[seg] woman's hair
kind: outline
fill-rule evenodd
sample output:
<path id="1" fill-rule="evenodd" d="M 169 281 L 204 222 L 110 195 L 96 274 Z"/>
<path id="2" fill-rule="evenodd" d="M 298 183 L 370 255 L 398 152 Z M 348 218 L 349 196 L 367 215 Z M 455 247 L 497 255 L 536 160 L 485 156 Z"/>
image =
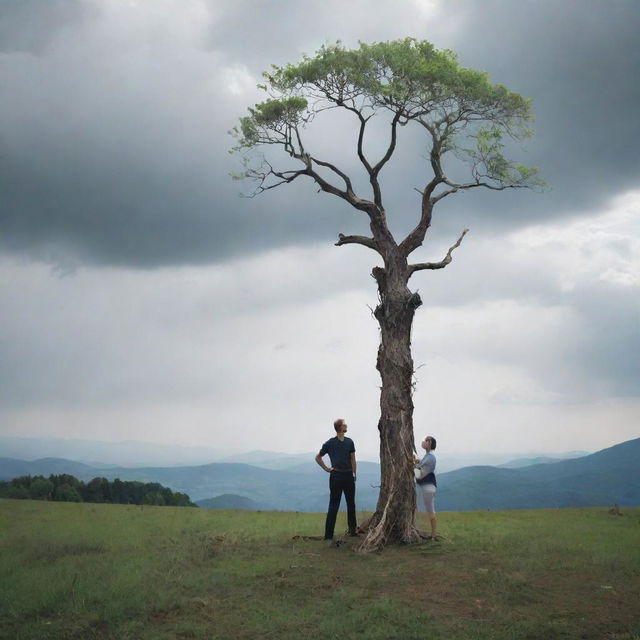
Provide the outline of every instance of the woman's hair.
<path id="1" fill-rule="evenodd" d="M 425 440 L 429 440 L 431 443 L 431 450 L 435 450 L 436 448 L 436 439 L 432 436 L 427 436 L 426 435 Z"/>

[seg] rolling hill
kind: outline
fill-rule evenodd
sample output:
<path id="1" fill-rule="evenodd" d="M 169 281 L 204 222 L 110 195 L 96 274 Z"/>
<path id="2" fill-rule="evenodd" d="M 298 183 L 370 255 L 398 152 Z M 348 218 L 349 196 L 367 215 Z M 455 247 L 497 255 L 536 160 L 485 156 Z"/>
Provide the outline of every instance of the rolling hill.
<path id="1" fill-rule="evenodd" d="M 44 458 L 33 461 L 28 461 L 4 457 L 0 459 L 0 481 L 6 481 L 16 477 L 30 475 L 42 475 L 47 476 L 53 474 L 60 474 L 64 473 L 72 475 L 82 480 L 89 479 L 98 476 L 102 476 L 105 469 L 70 460 L 59 458 Z"/>
<path id="2" fill-rule="evenodd" d="M 443 510 L 542 508 L 592 506 L 617 504 L 628 506 L 640 505 L 640 468 L 637 464 L 640 454 L 640 437 L 583 457 L 513 469 L 498 468 L 485 466 L 470 467 L 439 475 L 438 505 Z"/>

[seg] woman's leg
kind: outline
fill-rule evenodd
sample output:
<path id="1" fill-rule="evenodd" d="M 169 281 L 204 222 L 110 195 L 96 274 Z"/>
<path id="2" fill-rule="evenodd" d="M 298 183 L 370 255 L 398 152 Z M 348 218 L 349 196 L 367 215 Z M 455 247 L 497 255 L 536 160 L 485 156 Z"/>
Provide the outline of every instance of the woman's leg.
<path id="1" fill-rule="evenodd" d="M 431 528 L 431 537 L 436 539 L 437 533 L 437 522 L 435 510 L 435 496 L 436 490 L 433 485 L 426 485 L 421 487 L 425 509 L 429 517 Z"/>

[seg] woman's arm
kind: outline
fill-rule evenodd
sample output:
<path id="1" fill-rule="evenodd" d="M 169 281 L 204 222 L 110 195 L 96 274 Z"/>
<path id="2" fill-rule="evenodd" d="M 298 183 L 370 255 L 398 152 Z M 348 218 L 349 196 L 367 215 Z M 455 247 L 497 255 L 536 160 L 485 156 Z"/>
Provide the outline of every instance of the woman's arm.
<path id="1" fill-rule="evenodd" d="M 426 474 L 431 473 L 435 471 L 435 461 L 432 455 L 426 454 L 423 458 L 415 467 L 420 468 L 426 470 Z"/>

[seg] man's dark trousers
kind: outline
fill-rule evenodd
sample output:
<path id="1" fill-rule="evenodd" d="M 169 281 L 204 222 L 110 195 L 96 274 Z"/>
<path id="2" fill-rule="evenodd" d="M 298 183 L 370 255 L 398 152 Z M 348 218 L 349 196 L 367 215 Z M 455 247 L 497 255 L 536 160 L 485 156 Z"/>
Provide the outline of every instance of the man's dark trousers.
<path id="1" fill-rule="evenodd" d="M 349 533 L 355 534 L 357 526 L 356 520 L 355 497 L 355 481 L 351 472 L 347 472 L 331 471 L 329 483 L 330 491 L 330 498 L 325 527 L 325 539 L 333 539 L 336 519 L 340 504 L 342 494 L 344 491 L 347 507 L 347 516 Z"/>

